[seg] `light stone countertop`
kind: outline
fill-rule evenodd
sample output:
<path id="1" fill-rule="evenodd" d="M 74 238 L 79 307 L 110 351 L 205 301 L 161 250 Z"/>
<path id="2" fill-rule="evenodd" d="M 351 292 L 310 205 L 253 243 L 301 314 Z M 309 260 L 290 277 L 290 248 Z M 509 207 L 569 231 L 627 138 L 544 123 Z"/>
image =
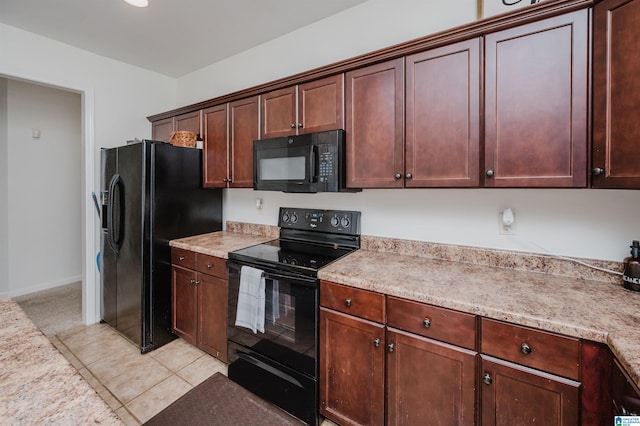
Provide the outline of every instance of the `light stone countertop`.
<path id="1" fill-rule="evenodd" d="M 621 284 L 551 274 L 421 257 L 361 249 L 319 271 L 319 278 L 359 288 L 423 302 L 443 307 L 580 338 L 608 344 L 636 384 L 640 386 L 640 293 L 625 290 Z"/>
<path id="2" fill-rule="evenodd" d="M 170 241 L 170 246 L 227 259 L 229 252 L 254 245 L 274 239 L 268 236 L 247 234 L 236 232 L 220 231 L 217 232 L 188 237 Z"/>
<path id="3" fill-rule="evenodd" d="M 10 299 L 0 299 L 0 390 L 0 424 L 32 425 L 122 425 L 123 423 L 106 403 L 25 314 L 16 302 Z"/>

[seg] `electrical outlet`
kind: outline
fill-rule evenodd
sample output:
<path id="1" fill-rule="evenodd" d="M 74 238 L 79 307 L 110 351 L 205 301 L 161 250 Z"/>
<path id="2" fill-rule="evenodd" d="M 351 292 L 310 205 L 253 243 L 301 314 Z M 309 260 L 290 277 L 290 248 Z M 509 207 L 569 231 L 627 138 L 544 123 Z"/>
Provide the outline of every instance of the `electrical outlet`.
<path id="1" fill-rule="evenodd" d="M 504 211 L 500 211 L 498 214 L 498 218 L 499 234 L 504 235 L 516 235 L 516 227 L 515 212 L 512 211 L 511 216 L 512 214 L 513 222 L 509 225 L 504 224 Z"/>

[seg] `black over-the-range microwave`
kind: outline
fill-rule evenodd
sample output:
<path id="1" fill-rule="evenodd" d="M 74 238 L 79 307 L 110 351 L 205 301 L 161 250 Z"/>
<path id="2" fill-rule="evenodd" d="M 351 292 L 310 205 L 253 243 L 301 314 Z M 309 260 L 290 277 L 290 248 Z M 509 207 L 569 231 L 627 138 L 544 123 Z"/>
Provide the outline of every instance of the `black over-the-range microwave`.
<path id="1" fill-rule="evenodd" d="M 359 191 L 345 188 L 345 130 L 334 130 L 330 131 L 267 139 L 254 140 L 254 189 L 276 191 L 304 193 L 329 192 Z"/>

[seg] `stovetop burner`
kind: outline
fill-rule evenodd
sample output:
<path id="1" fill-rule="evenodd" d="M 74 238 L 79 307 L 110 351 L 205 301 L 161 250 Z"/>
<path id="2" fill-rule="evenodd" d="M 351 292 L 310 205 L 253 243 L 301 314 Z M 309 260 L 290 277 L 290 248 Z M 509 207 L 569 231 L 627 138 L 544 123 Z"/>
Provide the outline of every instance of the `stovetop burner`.
<path id="1" fill-rule="evenodd" d="M 280 208 L 279 225 L 281 229 L 279 239 L 245 248 L 229 253 L 229 258 L 246 264 L 253 264 L 259 267 L 268 267 L 309 276 L 317 276 L 317 270 L 346 255 L 359 248 L 360 244 L 360 212 L 350 211 L 324 210 L 312 210 L 292 208 Z"/>

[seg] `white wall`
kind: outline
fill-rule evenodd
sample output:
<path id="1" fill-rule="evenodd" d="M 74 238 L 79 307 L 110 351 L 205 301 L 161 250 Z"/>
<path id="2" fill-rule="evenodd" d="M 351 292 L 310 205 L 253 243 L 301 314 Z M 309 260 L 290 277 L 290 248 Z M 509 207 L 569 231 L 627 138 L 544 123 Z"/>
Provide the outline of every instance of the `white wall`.
<path id="1" fill-rule="evenodd" d="M 224 219 L 276 225 L 278 206 L 321 208 L 354 209 L 362 211 L 362 230 L 363 234 L 533 252 L 545 252 L 530 241 L 558 254 L 598 259 L 620 261 L 628 255 L 630 240 L 640 238 L 640 222 L 636 219 L 640 206 L 640 191 L 590 190 L 442 189 L 408 190 L 366 190 L 357 194 L 337 194 L 297 195 L 246 190 L 226 190 L 225 195 Z M 185 105 L 253 86 L 470 22 L 476 18 L 476 0 L 445 1 L 415 1 L 370 0 L 342 13 L 185 76 L 178 81 L 178 105 Z M 498 212 L 508 206 L 516 211 L 516 236 L 498 235 Z M 254 203 L 257 196 L 264 199 L 264 210 L 257 210 Z"/>
<path id="2" fill-rule="evenodd" d="M 82 270 L 82 205 L 81 201 L 82 149 L 81 102 L 80 94 L 14 80 L 8 80 L 7 101 L 8 157 L 8 246 L 12 249 L 8 252 L 9 294 L 14 296 L 79 281 Z M 32 138 L 32 129 L 38 129 L 41 133 L 40 138 Z"/>
<path id="3" fill-rule="evenodd" d="M 7 80 L 0 77 L 0 296 L 8 292 L 9 281 L 8 274 L 8 176 L 8 148 L 7 139 L 8 135 L 7 126 Z"/>
<path id="4" fill-rule="evenodd" d="M 92 191 L 98 192 L 99 182 L 99 148 L 117 146 L 134 137 L 151 137 L 151 127 L 145 116 L 176 108 L 176 80 L 159 74 L 93 54 L 4 24 L 0 24 L 0 76 L 40 83 L 58 88 L 71 90 L 81 94 L 82 104 L 82 144 L 83 182 L 85 172 L 89 173 L 80 195 L 83 212 L 82 226 L 84 239 L 89 246 L 83 249 L 85 256 L 83 264 L 83 313 L 85 320 L 90 323 L 99 320 L 99 302 L 97 291 L 99 283 L 95 261 L 99 243 L 96 237 L 99 225 L 90 195 Z M 47 190 L 50 181 L 42 182 L 42 189 Z"/>

